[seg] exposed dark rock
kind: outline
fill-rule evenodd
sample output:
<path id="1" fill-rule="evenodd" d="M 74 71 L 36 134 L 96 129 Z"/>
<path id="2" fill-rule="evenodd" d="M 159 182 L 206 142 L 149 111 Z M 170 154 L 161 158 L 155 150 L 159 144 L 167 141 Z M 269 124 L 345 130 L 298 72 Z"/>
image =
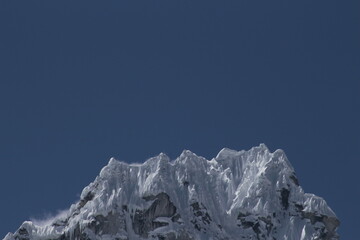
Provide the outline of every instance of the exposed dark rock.
<path id="1" fill-rule="evenodd" d="M 119 213 L 114 213 L 110 212 L 106 215 L 108 216 L 99 215 L 95 216 L 93 220 L 90 223 L 88 227 L 90 229 L 96 234 L 98 235 L 109 234 L 115 234 L 120 231 L 118 230 L 124 229 L 122 230 L 126 231 L 126 224 L 125 217 Z"/>
<path id="2" fill-rule="evenodd" d="M 154 201 L 148 209 L 142 210 L 137 209 L 134 214 L 132 218 L 132 222 L 133 228 L 135 233 L 141 236 L 146 238 L 148 236 L 148 232 L 153 230 L 159 227 L 165 226 L 169 223 L 159 222 L 154 220 L 159 217 L 167 217 L 172 218 L 176 213 L 176 208 L 170 200 L 169 196 L 165 193 L 160 193 L 155 196 L 152 195 L 144 197 L 144 200 L 149 201 Z"/>
<path id="3" fill-rule="evenodd" d="M 85 207 L 85 204 L 89 201 L 90 201 L 94 198 L 94 194 L 90 191 L 91 192 L 88 192 L 86 196 L 82 199 L 80 201 L 78 204 L 78 209 L 81 209 L 84 205 Z"/>
<path id="4" fill-rule="evenodd" d="M 246 228 L 250 228 L 251 226 L 251 228 L 256 224 L 254 222 L 250 221 L 241 221 L 241 226 L 246 229 Z"/>
<path id="5" fill-rule="evenodd" d="M 52 222 L 52 226 L 58 227 L 61 226 L 66 226 L 68 223 L 67 219 L 65 220 L 59 220 L 53 223 Z"/>
<path id="6" fill-rule="evenodd" d="M 281 191 L 281 203 L 284 209 L 287 210 L 289 206 L 289 199 L 290 191 L 288 189 L 284 188 L 282 188 Z"/>
<path id="7" fill-rule="evenodd" d="M 312 212 L 302 212 L 302 217 L 310 220 L 311 224 L 315 224 L 317 222 L 322 222 L 323 220 L 323 215 L 318 215 Z"/>
<path id="8" fill-rule="evenodd" d="M 161 235 L 155 236 L 160 240 L 193 240 L 193 239 L 188 233 L 184 231 L 180 231 L 180 232 L 176 234 L 172 232 Z"/>
<path id="9" fill-rule="evenodd" d="M 194 226 L 195 229 L 199 231 L 206 232 L 207 230 L 207 226 L 205 225 L 210 225 L 212 221 L 212 219 L 209 214 L 206 207 L 201 203 L 200 205 L 198 202 L 195 202 L 191 204 L 191 205 L 194 217 L 191 221 L 191 222 Z"/>
<path id="10" fill-rule="evenodd" d="M 270 215 L 265 217 L 264 216 L 260 216 L 254 217 L 252 214 L 239 212 L 237 219 L 239 220 L 238 226 L 247 229 L 251 228 L 254 232 L 256 235 L 257 239 L 268 239 L 267 237 L 271 236 L 271 233 L 273 233 L 275 229 L 272 217 Z"/>
<path id="11" fill-rule="evenodd" d="M 200 227 L 196 220 L 191 220 L 191 222 L 194 226 L 196 230 L 201 231 L 202 228 Z"/>
<path id="12" fill-rule="evenodd" d="M 193 211 L 197 211 L 201 210 L 200 206 L 198 202 L 195 202 L 191 204 L 192 208 L 195 210 Z"/>
<path id="13" fill-rule="evenodd" d="M 237 219 L 240 219 L 246 217 L 250 215 L 250 213 L 245 213 L 239 212 Z"/>
<path id="14" fill-rule="evenodd" d="M 175 215 L 171 218 L 172 222 L 176 222 L 182 217 L 178 214 Z"/>
<path id="15" fill-rule="evenodd" d="M 325 240 L 330 240 L 337 237 L 336 230 L 337 228 L 340 224 L 340 222 L 337 218 L 333 217 L 329 217 L 324 215 L 320 215 L 310 212 L 306 212 L 302 211 L 302 217 L 310 220 L 311 224 L 315 224 L 315 223 L 319 222 L 323 223 L 324 227 L 321 229 L 319 229 L 321 236 L 322 237 L 318 239 Z"/>
<path id="16" fill-rule="evenodd" d="M 267 236 L 269 236 L 271 232 L 274 225 L 272 222 L 272 220 L 270 216 L 266 217 L 267 218 L 263 217 L 259 217 L 259 220 L 263 221 L 265 223 L 265 227 L 267 232 Z"/>
<path id="17" fill-rule="evenodd" d="M 252 221 L 250 221 L 246 219 L 247 216 L 251 216 L 250 215 L 249 213 L 245 213 L 239 212 L 237 219 L 240 220 L 240 224 L 237 225 L 240 226 L 246 229 L 249 228 L 251 228 L 256 224 Z"/>
<path id="18" fill-rule="evenodd" d="M 259 222 L 256 222 L 252 227 L 253 230 L 256 234 L 258 240 L 260 239 L 260 232 L 261 234 L 260 226 Z"/>
<path id="19" fill-rule="evenodd" d="M 204 224 L 211 224 L 209 223 L 213 220 L 212 219 L 208 213 L 207 210 L 207 209 L 202 203 L 201 205 L 197 202 L 193 203 L 191 205 L 192 209 L 193 207 L 193 212 L 196 217 L 200 217 L 200 218 Z"/>
<path id="20" fill-rule="evenodd" d="M 122 210 L 128 212 L 128 206 L 127 205 L 123 205 L 122 208 Z"/>
<path id="21" fill-rule="evenodd" d="M 26 228 L 20 228 L 18 231 L 19 234 L 25 236 L 29 236 L 29 234 Z"/>
<path id="22" fill-rule="evenodd" d="M 296 186 L 299 186 L 299 182 L 295 174 L 294 174 L 290 176 L 290 178 L 294 183 Z"/>
<path id="23" fill-rule="evenodd" d="M 17 240 L 29 240 L 30 238 L 29 233 L 27 229 L 23 227 L 20 227 L 22 228 L 18 229 L 17 234 L 14 235 L 14 238 Z"/>
<path id="24" fill-rule="evenodd" d="M 295 204 L 296 210 L 297 211 L 299 212 L 303 211 L 304 207 L 302 204 Z"/>
<path id="25" fill-rule="evenodd" d="M 324 216 L 323 219 L 324 224 L 329 233 L 330 233 L 334 234 L 337 228 L 340 224 L 340 222 L 337 218 L 333 217 Z"/>
<path id="26" fill-rule="evenodd" d="M 67 232 L 69 233 L 65 234 L 65 236 L 62 236 L 63 240 L 90 240 L 90 239 L 83 230 L 84 229 L 81 229 L 79 224 L 77 224 L 73 232 L 71 233 Z"/>
<path id="27" fill-rule="evenodd" d="M 295 174 L 290 166 L 283 171 L 278 171 L 281 165 L 271 164 L 267 165 L 267 154 L 259 156 L 257 151 L 244 155 L 225 150 L 218 158 L 218 168 L 202 159 L 195 161 L 195 155 L 188 159 L 177 161 L 169 164 L 169 159 L 163 157 L 150 159 L 143 167 L 121 163 L 112 160 L 95 181 L 85 189 L 79 202 L 70 208 L 66 217 L 58 217 L 50 226 L 42 227 L 27 221 L 13 234 L 9 233 L 4 239 L 9 240 L 93 240 L 98 239 L 127 240 L 131 238 L 170 240 L 185 240 L 202 239 L 225 240 L 241 239 L 254 240 L 271 240 L 290 238 L 299 239 L 301 234 L 305 239 L 324 240 L 332 240 L 339 239 L 336 230 L 340 223 L 335 217 L 326 216 L 319 213 L 328 214 L 326 203 L 321 201 L 312 201 L 313 195 L 304 195 Z M 243 182 L 244 176 L 252 178 L 252 171 L 248 171 L 247 166 L 252 167 L 253 161 L 262 161 L 269 170 L 255 176 L 253 183 L 249 185 Z M 287 186 L 278 189 L 279 178 L 286 180 Z M 144 180 L 149 188 L 145 188 L 150 195 L 142 196 Z M 153 189 L 167 189 L 169 194 L 154 192 Z M 197 174 L 197 166 L 204 167 L 205 174 Z M 305 237 L 301 231 L 304 227 L 309 228 Z M 214 174 L 206 174 L 210 168 L 215 167 Z M 305 206 L 311 200 L 311 207 Z M 305 209 L 315 209 L 306 213 Z M 237 189 L 234 194 L 228 194 Z M 194 184 L 194 188 L 188 188 Z M 170 199 L 169 195 L 175 197 Z"/>

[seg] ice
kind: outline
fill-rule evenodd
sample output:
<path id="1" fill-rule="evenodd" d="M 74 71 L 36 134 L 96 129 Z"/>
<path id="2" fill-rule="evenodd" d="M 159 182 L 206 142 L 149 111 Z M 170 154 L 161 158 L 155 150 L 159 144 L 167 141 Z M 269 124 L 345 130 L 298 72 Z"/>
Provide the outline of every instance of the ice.
<path id="1" fill-rule="evenodd" d="M 257 236 L 256 229 L 268 229 L 271 221 L 271 229 L 277 228 L 268 239 L 312 239 L 316 231 L 312 225 L 311 220 L 303 217 L 306 212 L 336 218 L 335 214 L 323 199 L 312 194 L 305 194 L 302 188 L 298 185 L 294 170 L 283 151 L 279 149 L 271 153 L 264 143 L 247 151 L 237 151 L 225 148 L 220 151 L 215 158 L 208 160 L 188 150 L 184 150 L 179 157 L 173 160 L 163 153 L 149 159 L 141 164 L 128 164 L 111 158 L 94 182 L 82 190 L 80 202 L 71 206 L 64 225 L 53 225 L 57 221 L 64 221 L 64 216 L 54 219 L 41 226 L 35 225 L 31 222 L 25 222 L 14 235 L 9 233 L 4 239 L 11 240 L 21 233 L 20 229 L 26 229 L 31 239 L 56 239 L 66 232 L 74 232 L 78 228 L 83 229 L 91 239 L 114 239 L 117 235 L 118 239 L 140 239 L 134 231 L 132 223 L 134 211 L 149 208 L 154 200 L 145 200 L 164 192 L 169 196 L 170 201 L 174 204 L 181 219 L 176 223 L 165 217 L 159 217 L 155 220 L 162 226 L 150 232 L 157 235 L 162 232 L 179 234 L 185 230 L 189 232 L 197 239 L 237 239 L 241 236 L 253 237 Z M 112 214 L 120 214 L 122 219 L 126 224 L 126 229 L 112 234 L 97 235 L 88 227 L 96 216 L 108 217 Z M 198 221 L 197 216 L 209 216 L 208 220 L 196 226 L 200 229 L 207 229 L 200 231 L 194 227 L 193 222 Z M 127 211 L 120 210 L 126 205 Z M 259 226 L 254 228 L 255 222 Z"/>

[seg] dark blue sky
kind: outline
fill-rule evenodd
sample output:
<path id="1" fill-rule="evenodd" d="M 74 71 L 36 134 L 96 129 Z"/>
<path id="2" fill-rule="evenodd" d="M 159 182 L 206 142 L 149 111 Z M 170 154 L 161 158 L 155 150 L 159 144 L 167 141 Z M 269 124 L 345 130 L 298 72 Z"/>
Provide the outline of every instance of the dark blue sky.
<path id="1" fill-rule="evenodd" d="M 15 231 L 23 221 L 33 217 L 39 218 L 70 206 L 84 187 L 92 181 L 111 156 L 127 162 L 140 162 L 162 151 L 174 158 L 185 148 L 208 158 L 213 158 L 221 148 L 248 149 L 264 141 L 271 150 L 284 149 L 295 168 L 304 190 L 324 197 L 343 223 L 339 231 L 345 240 L 358 235 L 360 204 L 359 171 L 360 127 L 360 1 L 319 1 L 187 1 L 19 1 L 1 0 L 0 5 L 0 185 L 1 238 L 9 231 Z"/>

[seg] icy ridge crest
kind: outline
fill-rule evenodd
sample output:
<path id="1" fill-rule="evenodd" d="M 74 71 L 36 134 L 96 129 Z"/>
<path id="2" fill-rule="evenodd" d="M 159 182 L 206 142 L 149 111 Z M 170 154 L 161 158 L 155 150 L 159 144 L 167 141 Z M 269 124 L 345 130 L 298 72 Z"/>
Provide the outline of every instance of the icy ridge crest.
<path id="1" fill-rule="evenodd" d="M 185 149 L 177 159 L 172 160 L 164 153 L 149 159 L 142 164 L 128 164 L 111 158 L 107 166 L 102 169 L 98 177 L 83 190 L 79 202 L 71 206 L 66 216 L 56 219 L 52 223 L 45 226 L 38 226 L 31 222 L 24 222 L 14 234 L 10 233 L 3 240 L 31 240 L 52 239 L 56 240 L 77 239 L 91 240 L 98 239 L 221 239 L 338 239 L 336 231 L 339 221 L 335 214 L 322 198 L 312 194 L 306 194 L 300 186 L 293 168 L 282 150 L 271 151 L 263 144 L 246 151 L 237 151 L 225 148 L 221 150 L 215 158 L 208 160 Z"/>

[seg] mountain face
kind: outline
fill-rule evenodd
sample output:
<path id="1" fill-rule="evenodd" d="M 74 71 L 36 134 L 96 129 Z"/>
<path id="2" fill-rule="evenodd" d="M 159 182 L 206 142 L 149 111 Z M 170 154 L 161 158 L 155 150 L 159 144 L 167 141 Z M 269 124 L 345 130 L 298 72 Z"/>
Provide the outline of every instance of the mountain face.
<path id="1" fill-rule="evenodd" d="M 124 240 L 156 239 L 163 240 L 198 240 L 233 239 L 282 240 L 339 239 L 336 230 L 339 225 L 339 220 L 323 199 L 312 194 L 305 193 L 299 184 L 293 168 L 281 149 L 272 153 L 262 144 L 247 151 L 221 150 L 215 158 L 208 160 L 189 151 L 184 151 L 176 160 L 171 160 L 164 153 L 149 159 L 143 164 L 129 164 L 112 159 L 101 171 L 99 177 L 82 191 L 80 202 L 72 205 L 66 214 L 43 226 L 38 226 L 29 221 L 24 222 L 14 234 L 10 233 L 3 240 L 77 240 Z"/>

